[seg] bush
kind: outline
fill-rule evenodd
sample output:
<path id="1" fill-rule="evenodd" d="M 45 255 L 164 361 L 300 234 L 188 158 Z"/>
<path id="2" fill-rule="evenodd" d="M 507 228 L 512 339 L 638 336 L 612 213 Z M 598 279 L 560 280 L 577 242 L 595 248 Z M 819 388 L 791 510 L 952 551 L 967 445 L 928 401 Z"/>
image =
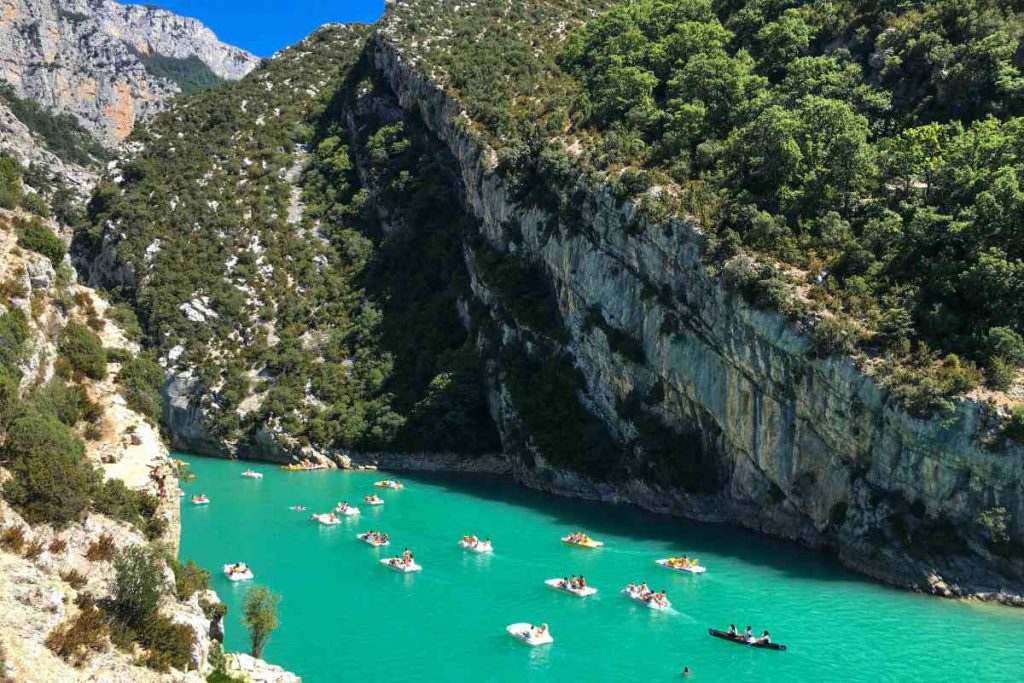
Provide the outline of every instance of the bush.
<path id="1" fill-rule="evenodd" d="M 22 175 L 22 168 L 14 159 L 5 154 L 0 154 L 0 208 L 13 209 L 19 204 L 23 196 Z"/>
<path id="2" fill-rule="evenodd" d="M 1024 443 L 1024 404 L 1016 404 L 1011 408 L 1010 415 L 1007 419 L 1003 427 L 1003 433 L 1009 438 L 1019 443 Z"/>
<path id="3" fill-rule="evenodd" d="M 160 671 L 166 671 L 172 667 L 184 671 L 190 668 L 193 649 L 195 645 L 195 632 L 188 625 L 174 622 L 167 617 L 154 611 L 149 614 L 135 630 L 138 641 L 150 650 L 146 663 L 147 667 Z"/>
<path id="4" fill-rule="evenodd" d="M 176 594 L 179 600 L 187 600 L 198 591 L 203 591 L 209 588 L 211 575 L 209 571 L 204 569 L 191 560 L 184 564 L 172 558 L 169 562 L 174 574 Z"/>
<path id="5" fill-rule="evenodd" d="M 25 531 L 23 527 L 19 526 L 9 526 L 0 533 L 0 547 L 10 552 L 17 554 L 22 552 L 25 542 Z"/>
<path id="6" fill-rule="evenodd" d="M 64 552 L 67 547 L 67 543 L 62 539 L 58 538 L 54 538 L 49 544 L 48 549 L 51 554 L 60 554 Z"/>
<path id="7" fill-rule="evenodd" d="M 128 407 L 140 413 L 153 420 L 159 419 L 161 411 L 161 401 L 159 393 L 159 389 L 164 379 L 164 371 L 148 352 L 142 352 L 138 357 L 125 361 L 116 377 Z"/>
<path id="8" fill-rule="evenodd" d="M 166 592 L 163 572 L 158 558 L 152 549 L 140 546 L 130 546 L 120 551 L 114 561 L 115 581 L 111 610 L 118 618 L 131 628 L 138 629 L 155 612 L 160 601 Z"/>
<path id="9" fill-rule="evenodd" d="M 91 498 L 99 483 L 99 476 L 92 466 L 84 460 L 84 448 L 68 427 L 55 418 L 32 415 L 16 419 L 8 431 L 7 437 L 0 453 L 8 463 L 12 477 L 4 486 L 3 492 L 8 501 L 31 523 L 49 522 L 59 526 L 78 519 L 88 508 Z"/>
<path id="10" fill-rule="evenodd" d="M 1003 357 L 995 356 L 990 359 L 987 369 L 987 382 L 990 387 L 997 390 L 1004 391 L 1010 389 L 1016 377 L 1017 371 L 1016 365 L 1006 361 Z"/>
<path id="11" fill-rule="evenodd" d="M 41 556 L 45 548 L 44 543 L 40 540 L 35 540 L 26 547 L 25 550 L 24 555 L 26 559 L 33 560 Z"/>
<path id="12" fill-rule="evenodd" d="M 78 571 L 74 569 L 61 571 L 59 574 L 62 579 L 70 585 L 73 589 L 78 590 L 87 584 L 87 578 Z"/>
<path id="13" fill-rule="evenodd" d="M 109 631 L 102 613 L 96 607 L 90 598 L 81 601 L 79 614 L 71 621 L 60 624 L 47 636 L 46 645 L 57 655 L 74 666 L 80 666 L 91 653 L 105 651 L 108 641 Z"/>
<path id="14" fill-rule="evenodd" d="M 139 342 L 143 339 L 143 335 L 137 315 L 130 305 L 123 303 L 118 303 L 108 307 L 106 313 L 106 317 L 117 325 L 129 340 Z"/>
<path id="15" fill-rule="evenodd" d="M 86 557 L 91 561 L 106 561 L 110 560 L 114 557 L 116 550 L 116 546 L 113 538 L 110 534 L 104 533 L 96 540 L 91 543 L 86 552 Z"/>
<path id="16" fill-rule="evenodd" d="M 144 518 L 152 514 L 143 500 L 146 494 L 129 489 L 120 479 L 109 479 L 97 490 L 93 504 L 93 508 L 98 512 L 112 518 L 127 522 L 141 527 L 144 523 Z"/>
<path id="17" fill-rule="evenodd" d="M 856 350 L 860 335 L 860 331 L 855 322 L 841 315 L 825 317 L 815 325 L 812 338 L 812 342 L 816 353 L 819 357 L 840 356 L 850 355 Z"/>
<path id="18" fill-rule="evenodd" d="M 101 379 L 105 376 L 107 363 L 106 354 L 99 337 L 88 327 L 72 320 L 65 327 L 61 338 L 59 350 L 68 361 L 73 369 L 92 379 Z"/>
<path id="19" fill-rule="evenodd" d="M 16 220 L 15 225 L 18 237 L 17 244 L 26 249 L 37 252 L 47 257 L 55 268 L 61 263 L 66 253 L 66 247 L 63 241 L 47 226 L 41 220 L 34 218 L 29 220 Z"/>
<path id="20" fill-rule="evenodd" d="M 252 657 L 260 658 L 271 633 L 278 626 L 277 613 L 277 606 L 280 600 L 280 596 L 273 594 L 268 588 L 261 586 L 254 586 L 247 593 L 243 607 L 242 622 L 249 631 Z"/>

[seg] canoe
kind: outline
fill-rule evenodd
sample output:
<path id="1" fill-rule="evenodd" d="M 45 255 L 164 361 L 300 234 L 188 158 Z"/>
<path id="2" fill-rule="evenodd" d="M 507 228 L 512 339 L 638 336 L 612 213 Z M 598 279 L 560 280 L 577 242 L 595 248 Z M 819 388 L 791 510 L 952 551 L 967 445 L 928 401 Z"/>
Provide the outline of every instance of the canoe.
<path id="1" fill-rule="evenodd" d="M 594 549 L 603 547 L 604 543 L 600 541 L 596 541 L 592 539 L 588 539 L 584 541 L 578 542 L 569 540 L 568 536 L 561 538 L 561 542 L 567 545 L 589 549 Z"/>
<path id="2" fill-rule="evenodd" d="M 738 644 L 744 645 L 749 647 L 774 650 L 779 651 L 786 651 L 788 646 L 775 643 L 749 643 L 740 635 L 733 636 L 723 631 L 717 629 L 709 628 L 708 631 L 709 635 Z"/>
<path id="3" fill-rule="evenodd" d="M 541 636 L 537 636 L 533 625 L 528 623 L 523 622 L 511 624 L 506 627 L 506 631 L 514 638 L 530 646 L 535 646 L 553 643 L 553 638 L 550 634 L 550 631 Z"/>
<path id="4" fill-rule="evenodd" d="M 355 537 L 363 542 L 368 544 L 374 547 L 385 547 L 389 545 L 389 541 L 380 542 L 370 539 L 368 533 L 362 533 L 364 534 L 359 534 Z"/>
<path id="5" fill-rule="evenodd" d="M 472 552 L 479 553 L 488 553 L 493 552 L 493 548 L 490 543 L 478 542 L 474 544 L 461 540 L 457 544 L 461 547 Z"/>
<path id="6" fill-rule="evenodd" d="M 233 572 L 231 568 L 235 565 L 229 564 L 225 564 L 222 568 L 225 577 L 232 581 L 236 581 L 249 580 L 254 578 L 254 575 L 251 570 L 247 568 L 246 572 Z"/>
<path id="7" fill-rule="evenodd" d="M 656 560 L 656 564 L 670 570 L 685 573 L 693 574 L 693 575 L 706 573 L 706 569 L 704 566 L 698 565 L 686 567 L 678 567 L 670 565 L 668 559 L 661 559 Z"/>
<path id="8" fill-rule="evenodd" d="M 663 602 L 647 599 L 636 593 L 631 592 L 627 589 L 622 589 L 621 593 L 637 603 L 657 611 L 666 611 L 671 609 L 671 602 L 666 598 Z"/>
<path id="9" fill-rule="evenodd" d="M 588 586 L 581 589 L 571 588 L 562 584 L 564 579 L 554 578 L 545 581 L 545 584 L 554 589 L 563 592 L 582 598 L 594 595 L 598 592 L 596 588 Z"/>
<path id="10" fill-rule="evenodd" d="M 414 562 L 407 565 L 403 563 L 397 558 L 389 558 L 380 560 L 380 564 L 398 572 L 407 573 L 421 571 L 422 567 Z"/>

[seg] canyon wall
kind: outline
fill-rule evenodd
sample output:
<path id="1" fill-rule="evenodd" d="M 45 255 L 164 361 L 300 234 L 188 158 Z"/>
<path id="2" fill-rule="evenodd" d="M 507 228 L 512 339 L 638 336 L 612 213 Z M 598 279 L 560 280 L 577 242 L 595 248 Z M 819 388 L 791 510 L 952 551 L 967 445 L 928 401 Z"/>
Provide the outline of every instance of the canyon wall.
<path id="1" fill-rule="evenodd" d="M 419 112 L 459 165 L 466 206 L 479 220 L 482 245 L 541 267 L 555 300 L 564 334 L 554 335 L 510 319 L 478 270 L 479 248 L 467 239 L 466 260 L 472 273 L 476 300 L 492 323 L 490 335 L 481 334 L 477 344 L 488 359 L 491 409 L 517 478 L 530 486 L 565 494 L 641 505 L 649 509 L 705 520 L 727 521 L 836 552 L 846 565 L 884 581 L 945 595 L 971 594 L 1024 605 L 1024 560 L 1014 549 L 1024 536 L 1024 448 L 1011 442 L 985 448 L 978 438 L 990 427 L 984 405 L 960 400 L 953 414 L 929 419 L 914 418 L 848 359 L 816 359 L 808 339 L 780 314 L 756 309 L 729 291 L 701 259 L 704 238 L 698 227 L 682 219 L 655 225 L 601 188 L 569 187 L 581 206 L 572 222 L 520 197 L 497 166 L 496 155 L 471 130 L 460 104 L 410 63 L 384 33 L 371 43 L 372 58 L 405 108 Z M 544 348 L 569 360 L 583 378 L 576 398 L 601 421 L 624 460 L 624 475 L 602 481 L 552 464 L 540 453 L 518 409 L 501 359 L 508 348 L 534 355 Z M 686 471 L 703 473 L 699 482 L 678 482 L 655 475 L 645 441 L 653 430 L 675 446 L 671 455 Z M 1005 544 L 1001 552 L 992 542 L 992 520 Z"/>

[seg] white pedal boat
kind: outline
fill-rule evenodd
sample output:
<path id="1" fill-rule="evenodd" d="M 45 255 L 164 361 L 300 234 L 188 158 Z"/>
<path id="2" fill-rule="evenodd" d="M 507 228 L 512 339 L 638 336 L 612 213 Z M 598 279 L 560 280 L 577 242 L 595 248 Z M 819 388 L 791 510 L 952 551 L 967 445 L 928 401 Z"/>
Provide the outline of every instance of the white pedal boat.
<path id="1" fill-rule="evenodd" d="M 379 563 L 397 572 L 406 573 L 416 572 L 422 570 L 422 567 L 414 562 L 406 564 L 402 562 L 400 558 L 389 558 L 385 559 L 381 559 Z"/>
<path id="2" fill-rule="evenodd" d="M 573 595 L 581 598 L 595 595 L 598 591 L 597 589 L 589 586 L 579 589 L 568 587 L 563 579 L 555 578 L 544 581 L 544 583 L 553 589 Z"/>
<path id="3" fill-rule="evenodd" d="M 665 611 L 671 609 L 671 602 L 666 598 L 663 602 L 661 601 L 646 599 L 637 592 L 631 592 L 627 589 L 622 589 L 621 593 L 630 599 L 653 610 L 660 611 Z"/>
<path id="4" fill-rule="evenodd" d="M 196 505 L 208 505 L 210 502 L 209 498 L 205 496 L 193 496 L 190 500 L 191 504 Z"/>
<path id="5" fill-rule="evenodd" d="M 382 480 L 374 483 L 376 487 L 384 488 L 388 488 L 394 490 L 399 490 L 405 487 L 401 482 L 395 480 L 388 480 Z"/>
<path id="6" fill-rule="evenodd" d="M 250 469 L 245 471 L 241 475 L 242 477 L 256 479 L 263 479 L 263 474 Z"/>
<path id="7" fill-rule="evenodd" d="M 331 513 L 324 513 L 322 514 L 314 514 L 310 516 L 310 520 L 316 521 L 322 525 L 326 525 L 328 526 L 340 524 L 342 521 Z"/>
<path id="8" fill-rule="evenodd" d="M 356 516 L 362 514 L 358 507 L 353 506 L 349 505 L 350 506 L 345 507 L 339 504 L 335 507 L 334 512 L 337 514 L 347 516 Z"/>
<path id="9" fill-rule="evenodd" d="M 355 537 L 363 542 L 368 544 L 374 547 L 386 547 L 391 543 L 387 541 L 382 542 L 371 539 L 369 533 L 362 533 L 364 534 L 359 534 Z"/>
<path id="10" fill-rule="evenodd" d="M 514 638 L 530 646 L 535 646 L 554 643 L 549 630 L 542 635 L 538 635 L 535 628 L 531 623 L 513 623 L 506 627 L 506 631 Z"/>
<path id="11" fill-rule="evenodd" d="M 685 567 L 672 566 L 669 562 L 669 559 L 661 559 L 656 560 L 656 564 L 663 567 L 674 571 L 696 575 L 697 574 L 702 574 L 706 572 L 706 567 L 699 565 L 693 565 Z"/>
<path id="12" fill-rule="evenodd" d="M 225 564 L 222 569 L 225 576 L 227 578 L 231 581 L 237 581 L 250 580 L 254 578 L 254 575 L 251 570 L 247 566 L 243 572 L 234 570 L 235 566 L 234 564 Z"/>
<path id="13" fill-rule="evenodd" d="M 377 496 L 364 496 L 364 503 L 368 505 L 375 506 L 384 505 L 384 500 Z"/>
<path id="14" fill-rule="evenodd" d="M 461 547 L 472 552 L 479 553 L 488 553 L 493 552 L 493 546 L 488 542 L 479 541 L 475 543 L 469 542 L 465 540 L 460 540 L 458 544 Z"/>

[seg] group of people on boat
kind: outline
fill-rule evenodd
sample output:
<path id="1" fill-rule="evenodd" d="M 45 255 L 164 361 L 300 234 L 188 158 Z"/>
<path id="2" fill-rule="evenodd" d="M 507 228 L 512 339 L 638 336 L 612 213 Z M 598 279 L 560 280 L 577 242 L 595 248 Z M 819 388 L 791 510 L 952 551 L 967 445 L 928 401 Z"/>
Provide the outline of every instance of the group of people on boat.
<path id="1" fill-rule="evenodd" d="M 394 557 L 388 560 L 388 564 L 395 567 L 409 567 L 414 564 L 414 557 L 411 551 L 407 548 L 405 548 L 401 556 Z"/>
<path id="2" fill-rule="evenodd" d="M 666 565 L 674 569 L 687 569 L 700 566 L 698 559 L 691 559 L 685 554 L 680 557 L 671 557 L 666 560 Z"/>
<path id="3" fill-rule="evenodd" d="M 388 479 L 386 480 L 382 480 L 375 483 L 376 487 L 395 489 L 395 490 L 403 488 L 403 485 L 399 481 L 395 480 Z"/>
<path id="4" fill-rule="evenodd" d="M 381 545 L 389 543 L 389 535 L 385 532 L 379 532 L 375 530 L 371 530 L 360 536 L 363 540 L 376 545 Z"/>
<path id="5" fill-rule="evenodd" d="M 315 470 L 326 469 L 326 465 L 322 463 L 313 461 L 309 459 L 305 458 L 297 463 L 293 463 L 282 466 L 283 469 L 291 471 L 307 470 Z"/>
<path id="6" fill-rule="evenodd" d="M 584 544 L 592 543 L 594 541 L 588 535 L 582 532 L 571 532 L 564 540 L 569 543 Z"/>
<path id="7" fill-rule="evenodd" d="M 727 635 L 739 641 L 754 645 L 759 644 L 771 644 L 771 638 L 768 630 L 764 630 L 760 637 L 756 636 L 749 624 L 741 635 L 734 624 L 730 624 L 728 630 L 726 631 Z"/>
<path id="8" fill-rule="evenodd" d="M 642 582 L 638 584 L 631 582 L 627 586 L 625 590 L 626 595 L 633 599 L 665 607 L 669 606 L 666 590 L 656 591 L 651 590 L 646 582 Z"/>
<path id="9" fill-rule="evenodd" d="M 561 581 L 560 587 L 566 589 L 579 591 L 587 587 L 586 578 L 582 575 L 576 576 L 575 574 L 568 577 L 564 577 Z"/>
<path id="10" fill-rule="evenodd" d="M 374 494 L 364 496 L 364 503 L 371 505 L 380 505 L 384 503 L 383 499 L 378 496 Z"/>
<path id="11" fill-rule="evenodd" d="M 199 494 L 191 497 L 191 503 L 198 505 L 207 504 L 210 502 L 208 497 L 204 494 Z"/>
<path id="12" fill-rule="evenodd" d="M 310 516 L 309 520 L 317 521 L 323 524 L 332 524 L 340 522 L 340 521 L 336 514 L 332 511 L 327 513 L 319 514 L 314 514 Z"/>
<path id="13" fill-rule="evenodd" d="M 482 540 L 482 541 L 474 534 L 469 535 L 464 535 L 462 538 L 462 543 L 467 547 L 475 549 L 491 548 L 491 542 L 489 537 Z"/>
<path id="14" fill-rule="evenodd" d="M 244 574 L 250 571 L 248 567 L 244 562 L 238 562 L 228 566 L 228 574 Z"/>
<path id="15" fill-rule="evenodd" d="M 336 504 L 334 511 L 339 514 L 354 514 L 358 512 L 358 508 L 349 505 L 347 501 L 343 501 Z"/>

